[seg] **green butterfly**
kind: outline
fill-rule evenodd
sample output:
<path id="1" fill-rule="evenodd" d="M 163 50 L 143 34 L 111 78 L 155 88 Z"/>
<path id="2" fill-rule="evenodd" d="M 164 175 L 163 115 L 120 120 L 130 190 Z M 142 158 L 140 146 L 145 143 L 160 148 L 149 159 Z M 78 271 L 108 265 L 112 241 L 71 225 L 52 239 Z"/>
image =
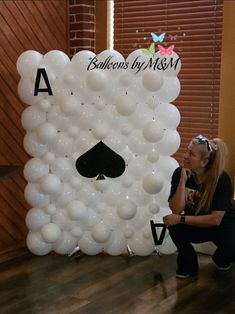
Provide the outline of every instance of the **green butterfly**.
<path id="1" fill-rule="evenodd" d="M 146 48 L 139 49 L 146 55 L 149 56 L 149 55 L 153 55 L 155 52 L 155 43 L 151 43 L 149 47 L 149 48 L 146 49 Z"/>

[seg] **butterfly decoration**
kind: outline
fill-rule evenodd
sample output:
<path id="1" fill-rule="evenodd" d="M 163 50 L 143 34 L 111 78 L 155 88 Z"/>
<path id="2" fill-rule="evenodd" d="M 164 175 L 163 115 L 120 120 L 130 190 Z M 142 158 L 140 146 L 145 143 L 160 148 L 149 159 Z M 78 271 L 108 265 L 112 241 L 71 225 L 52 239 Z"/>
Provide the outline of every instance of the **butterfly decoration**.
<path id="1" fill-rule="evenodd" d="M 174 51 L 173 52 L 174 46 L 175 45 L 168 46 L 170 47 L 164 48 L 163 46 L 159 45 L 158 44 L 158 48 L 161 55 L 165 55 L 166 54 L 171 55 Z"/>
<path id="2" fill-rule="evenodd" d="M 156 33 L 151 32 L 151 35 L 154 42 L 163 42 L 165 35 L 165 33 L 163 33 L 159 35 L 155 34 Z"/>
<path id="3" fill-rule="evenodd" d="M 177 40 L 177 34 L 175 35 L 169 35 L 170 40 L 173 41 Z"/>
<path id="4" fill-rule="evenodd" d="M 149 47 L 150 48 L 145 49 L 147 48 L 141 48 L 141 50 L 145 55 L 150 56 L 148 55 L 153 55 L 155 52 L 155 44 L 153 43 L 151 43 Z"/>

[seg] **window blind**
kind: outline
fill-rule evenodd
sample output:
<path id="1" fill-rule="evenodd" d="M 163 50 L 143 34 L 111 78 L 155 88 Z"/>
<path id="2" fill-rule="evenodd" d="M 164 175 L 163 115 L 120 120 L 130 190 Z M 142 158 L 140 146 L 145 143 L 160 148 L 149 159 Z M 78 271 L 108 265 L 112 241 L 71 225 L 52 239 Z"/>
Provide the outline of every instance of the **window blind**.
<path id="1" fill-rule="evenodd" d="M 159 36 L 162 32 L 166 33 L 163 44 L 174 44 L 176 53 L 180 56 L 182 64 L 180 72 L 178 76 L 181 84 L 181 91 L 179 96 L 173 103 L 179 109 L 181 116 L 181 121 L 177 130 L 181 137 L 181 144 L 180 148 L 174 157 L 181 163 L 183 155 L 191 138 L 197 134 L 201 133 L 209 138 L 217 137 L 218 131 L 220 69 L 222 34 L 223 8 L 223 0 L 157 0 L 153 1 L 133 0 L 114 0 L 114 49 L 117 50 L 127 57 L 129 53 L 138 48 L 148 48 L 152 40 L 150 33 L 153 32 Z M 177 40 L 171 41 L 175 35 Z"/>

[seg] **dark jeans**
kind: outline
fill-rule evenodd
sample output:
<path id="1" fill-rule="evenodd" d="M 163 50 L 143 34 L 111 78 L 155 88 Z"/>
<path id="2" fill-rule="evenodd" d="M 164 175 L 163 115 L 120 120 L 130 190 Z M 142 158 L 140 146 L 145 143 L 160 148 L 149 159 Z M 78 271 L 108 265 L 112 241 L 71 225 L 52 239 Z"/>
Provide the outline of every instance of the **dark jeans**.
<path id="1" fill-rule="evenodd" d="M 178 255 L 177 259 L 178 267 L 178 271 L 181 271 L 194 274 L 198 272 L 198 264 L 197 255 L 191 243 L 201 243 L 205 242 L 210 241 L 214 242 L 217 247 L 213 256 L 213 258 L 218 265 L 226 265 L 235 260 L 235 219 L 223 219 L 223 220 L 220 226 L 204 228 L 195 227 L 184 224 L 179 224 L 172 226 L 168 227 L 170 235 L 172 239 L 178 250 Z"/>

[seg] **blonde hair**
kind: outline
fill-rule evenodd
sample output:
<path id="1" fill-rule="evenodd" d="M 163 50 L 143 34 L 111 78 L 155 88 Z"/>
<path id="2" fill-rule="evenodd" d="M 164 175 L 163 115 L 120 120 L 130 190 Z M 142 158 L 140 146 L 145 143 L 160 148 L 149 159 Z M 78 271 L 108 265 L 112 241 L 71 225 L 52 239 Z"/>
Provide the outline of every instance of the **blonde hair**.
<path id="1" fill-rule="evenodd" d="M 206 175 L 205 179 L 201 185 L 200 193 L 201 191 L 201 197 L 196 207 L 196 215 L 200 213 L 204 213 L 204 214 L 209 212 L 212 201 L 218 181 L 221 174 L 225 168 L 226 162 L 227 152 L 228 154 L 227 146 L 223 140 L 219 138 L 215 138 L 207 141 L 209 142 L 202 145 L 202 144 L 198 142 L 196 138 L 192 140 L 192 144 L 198 145 L 201 153 L 201 159 L 208 159 L 208 163 L 206 166 Z"/>

